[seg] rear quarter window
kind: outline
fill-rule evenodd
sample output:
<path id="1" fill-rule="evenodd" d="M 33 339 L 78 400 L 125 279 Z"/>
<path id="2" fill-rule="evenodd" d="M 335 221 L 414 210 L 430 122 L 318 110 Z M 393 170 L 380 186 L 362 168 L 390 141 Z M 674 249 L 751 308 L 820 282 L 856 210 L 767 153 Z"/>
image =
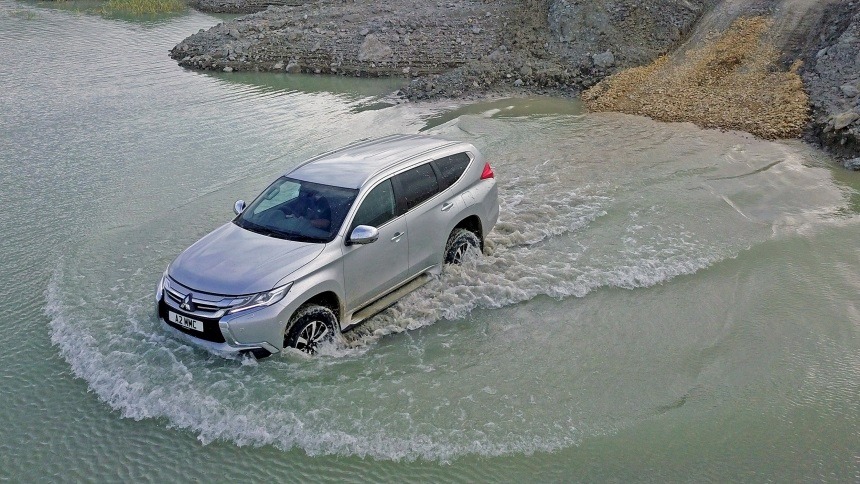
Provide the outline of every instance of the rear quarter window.
<path id="1" fill-rule="evenodd" d="M 441 175 L 441 190 L 446 189 L 455 183 L 463 175 L 471 160 L 470 156 L 466 153 L 460 153 L 435 160 L 434 163 L 438 169 Z"/>

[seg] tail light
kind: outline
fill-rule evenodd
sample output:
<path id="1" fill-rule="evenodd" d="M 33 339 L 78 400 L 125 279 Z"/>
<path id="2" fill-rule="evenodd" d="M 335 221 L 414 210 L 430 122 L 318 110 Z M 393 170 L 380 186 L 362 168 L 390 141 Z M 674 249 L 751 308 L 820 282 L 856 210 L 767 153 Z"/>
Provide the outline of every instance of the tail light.
<path id="1" fill-rule="evenodd" d="M 480 179 L 487 179 L 494 178 L 494 173 L 489 163 L 487 162 L 484 167 Z"/>

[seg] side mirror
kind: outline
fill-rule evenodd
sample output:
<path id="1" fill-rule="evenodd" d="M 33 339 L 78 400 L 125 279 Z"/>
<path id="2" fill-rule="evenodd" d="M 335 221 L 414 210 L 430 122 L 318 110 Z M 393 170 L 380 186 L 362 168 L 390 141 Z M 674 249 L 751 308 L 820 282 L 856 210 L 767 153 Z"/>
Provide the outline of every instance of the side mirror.
<path id="1" fill-rule="evenodd" d="M 238 215 L 242 213 L 245 209 L 246 205 L 244 200 L 237 200 L 234 205 L 233 209 L 235 214 Z"/>
<path id="2" fill-rule="evenodd" d="M 376 241 L 379 236 L 379 232 L 377 228 L 365 225 L 359 225 L 353 229 L 347 241 L 347 245 L 365 245 Z"/>

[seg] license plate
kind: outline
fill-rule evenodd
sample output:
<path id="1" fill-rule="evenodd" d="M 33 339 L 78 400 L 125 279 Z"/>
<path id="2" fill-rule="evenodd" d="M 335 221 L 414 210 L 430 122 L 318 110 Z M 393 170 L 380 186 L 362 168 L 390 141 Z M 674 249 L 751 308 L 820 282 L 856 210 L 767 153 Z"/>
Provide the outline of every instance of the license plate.
<path id="1" fill-rule="evenodd" d="M 185 328 L 200 332 L 204 332 L 203 326 L 203 322 L 195 319 L 189 318 L 183 315 L 168 311 L 169 321 L 173 323 L 177 324 Z"/>

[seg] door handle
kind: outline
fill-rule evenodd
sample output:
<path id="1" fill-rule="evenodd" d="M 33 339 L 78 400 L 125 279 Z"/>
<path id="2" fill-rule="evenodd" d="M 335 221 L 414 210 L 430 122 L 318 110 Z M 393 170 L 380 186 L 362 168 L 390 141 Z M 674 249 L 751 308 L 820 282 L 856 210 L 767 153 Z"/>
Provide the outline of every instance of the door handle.
<path id="1" fill-rule="evenodd" d="M 400 238 L 405 234 L 402 232 L 398 232 L 394 234 L 394 235 L 391 239 L 391 241 L 398 242 L 399 242 Z"/>
<path id="2" fill-rule="evenodd" d="M 454 203 L 450 202 L 444 202 L 441 207 L 441 211 L 447 211 L 453 207 L 454 205 Z"/>

